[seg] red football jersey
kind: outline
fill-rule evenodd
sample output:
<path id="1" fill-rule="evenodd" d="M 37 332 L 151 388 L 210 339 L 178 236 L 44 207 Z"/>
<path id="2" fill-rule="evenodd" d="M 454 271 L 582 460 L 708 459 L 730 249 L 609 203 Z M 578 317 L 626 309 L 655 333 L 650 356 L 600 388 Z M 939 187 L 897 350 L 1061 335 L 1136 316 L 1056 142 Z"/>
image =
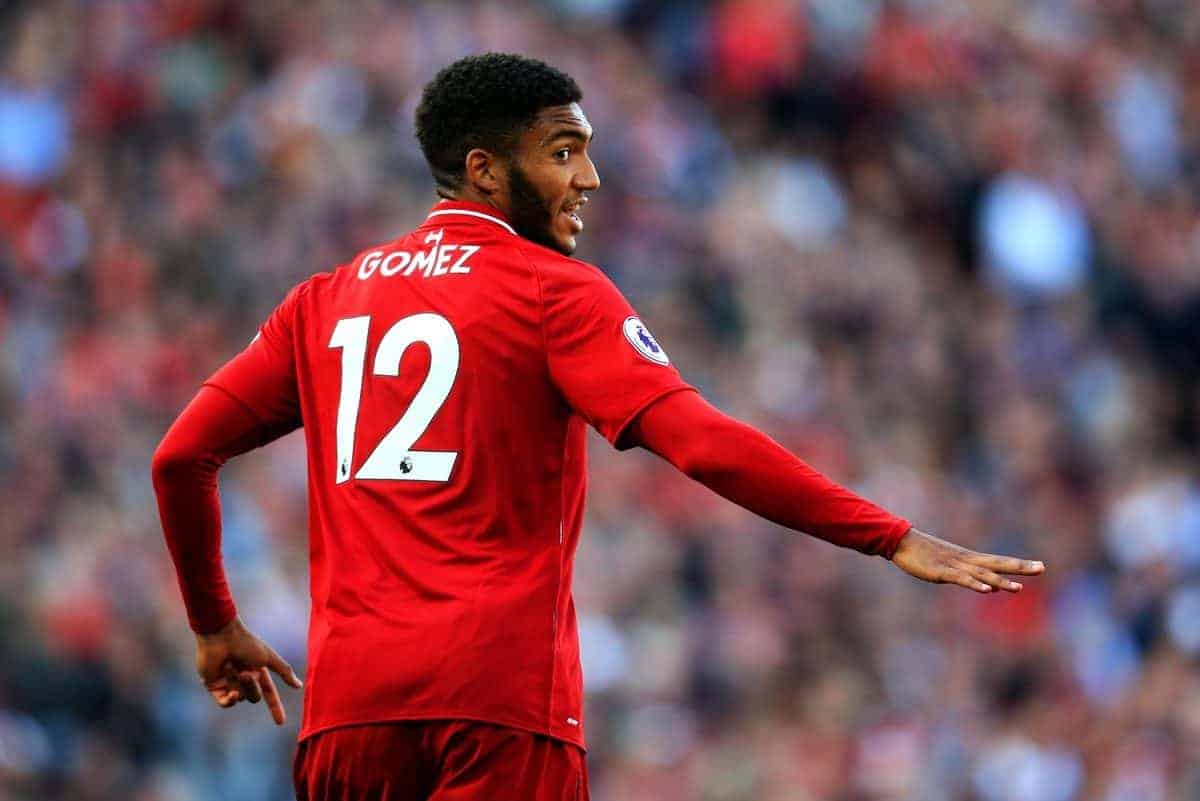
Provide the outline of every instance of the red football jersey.
<path id="1" fill-rule="evenodd" d="M 307 688 L 300 738 L 340 725 L 418 718 L 475 719 L 529 730 L 584 745 L 582 686 L 576 618 L 571 592 L 573 561 L 583 519 L 586 461 L 585 423 L 614 443 L 639 412 L 667 393 L 690 389 L 620 292 L 597 268 L 520 238 L 493 208 L 444 200 L 417 230 L 298 285 L 263 325 L 254 343 L 207 381 L 239 399 L 272 431 L 303 425 L 308 448 L 312 617 L 309 630 Z"/>

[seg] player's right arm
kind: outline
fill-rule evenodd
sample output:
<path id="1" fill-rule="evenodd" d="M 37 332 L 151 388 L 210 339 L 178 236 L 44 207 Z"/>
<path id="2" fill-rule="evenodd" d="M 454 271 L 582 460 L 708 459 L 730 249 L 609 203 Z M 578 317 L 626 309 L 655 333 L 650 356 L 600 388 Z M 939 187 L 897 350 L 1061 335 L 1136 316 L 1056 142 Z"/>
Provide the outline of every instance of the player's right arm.
<path id="1" fill-rule="evenodd" d="M 271 441 L 301 425 L 294 362 L 293 331 L 295 308 L 305 284 L 300 284 L 270 316 L 253 342 L 209 379 L 172 425 L 153 455 L 152 476 L 165 538 L 197 644 L 196 666 L 206 689 L 223 708 L 244 700 L 255 702 L 265 697 L 276 723 L 284 723 L 283 708 L 268 671 L 274 671 L 294 688 L 301 685 L 293 670 L 278 654 L 242 626 L 227 582 L 221 556 L 221 513 L 216 474 L 226 460 Z"/>
<path id="2" fill-rule="evenodd" d="M 265 428 L 241 403 L 221 389 L 205 385 L 182 412 L 159 445 L 152 462 L 152 476 L 165 537 L 197 644 L 196 668 L 206 689 L 220 707 L 230 707 L 243 699 L 255 703 L 264 698 L 277 724 L 285 722 L 284 708 L 267 670 L 276 672 L 289 686 L 302 686 L 292 667 L 264 642 L 247 630 L 238 616 L 221 561 L 221 512 L 216 473 L 226 460 L 273 440 L 280 430 Z"/>

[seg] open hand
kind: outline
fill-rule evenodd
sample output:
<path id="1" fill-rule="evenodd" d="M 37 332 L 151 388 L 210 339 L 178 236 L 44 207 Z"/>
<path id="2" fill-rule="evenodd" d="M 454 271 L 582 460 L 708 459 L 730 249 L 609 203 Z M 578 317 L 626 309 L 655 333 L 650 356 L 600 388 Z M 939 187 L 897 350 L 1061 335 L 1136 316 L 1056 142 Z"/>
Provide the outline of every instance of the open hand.
<path id="1" fill-rule="evenodd" d="M 303 686 L 291 666 L 268 645 L 245 628 L 237 617 L 216 633 L 197 636 L 196 667 L 205 687 L 220 707 L 228 708 L 243 700 L 256 703 L 264 699 L 276 724 L 281 725 L 286 721 L 286 714 L 270 673 L 274 672 L 289 685 L 298 689 Z"/>
<path id="2" fill-rule="evenodd" d="M 1043 562 L 975 552 L 912 528 L 905 534 L 892 558 L 893 563 L 910 575 L 922 580 L 937 583 L 952 583 L 983 593 L 991 592 L 993 588 L 1014 592 L 1020 591 L 1023 585 L 1001 574 L 1032 576 L 1041 574 L 1045 570 Z"/>

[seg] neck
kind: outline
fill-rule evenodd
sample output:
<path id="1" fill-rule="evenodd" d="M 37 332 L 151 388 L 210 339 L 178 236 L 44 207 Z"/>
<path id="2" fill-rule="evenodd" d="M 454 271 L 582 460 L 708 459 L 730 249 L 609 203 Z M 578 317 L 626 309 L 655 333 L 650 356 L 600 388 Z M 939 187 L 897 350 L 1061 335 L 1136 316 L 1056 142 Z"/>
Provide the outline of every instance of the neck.
<path id="1" fill-rule="evenodd" d="M 472 187 L 467 186 L 455 189 L 438 186 L 436 191 L 439 198 L 446 200 L 471 202 L 482 205 L 489 206 L 495 209 L 503 216 L 507 216 L 506 210 L 491 196 L 483 193 Z"/>

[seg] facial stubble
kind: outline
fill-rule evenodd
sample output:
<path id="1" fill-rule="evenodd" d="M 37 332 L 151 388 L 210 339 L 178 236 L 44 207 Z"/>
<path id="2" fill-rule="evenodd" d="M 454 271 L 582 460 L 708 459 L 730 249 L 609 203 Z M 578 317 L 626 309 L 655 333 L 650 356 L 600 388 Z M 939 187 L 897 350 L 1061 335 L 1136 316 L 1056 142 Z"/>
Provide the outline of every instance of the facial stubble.
<path id="1" fill-rule="evenodd" d="M 541 196 L 526 174 L 514 161 L 509 161 L 510 216 L 513 227 L 523 237 L 567 255 L 572 254 L 552 235 L 552 225 L 556 213 Z"/>

